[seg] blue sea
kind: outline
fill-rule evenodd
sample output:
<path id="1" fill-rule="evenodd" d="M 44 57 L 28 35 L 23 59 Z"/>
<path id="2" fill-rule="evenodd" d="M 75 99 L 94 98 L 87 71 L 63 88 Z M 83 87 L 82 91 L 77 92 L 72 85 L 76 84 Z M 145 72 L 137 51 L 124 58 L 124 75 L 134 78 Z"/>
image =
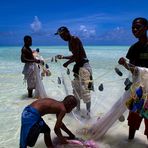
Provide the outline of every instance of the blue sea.
<path id="1" fill-rule="evenodd" d="M 24 107 L 36 99 L 27 99 L 27 93 L 26 84 L 23 79 L 22 71 L 24 64 L 20 62 L 21 49 L 22 47 L 10 47 L 0 47 L 0 148 L 15 148 L 19 147 L 19 143 L 21 120 L 21 113 Z M 131 74 L 121 66 L 117 64 L 120 57 L 125 57 L 129 47 L 127 46 L 85 46 L 85 48 L 90 64 L 92 67 L 95 90 L 92 94 L 92 116 L 100 116 L 109 110 L 112 105 L 117 101 L 124 91 L 124 80 Z M 62 67 L 64 60 L 60 60 L 59 62 L 51 62 L 51 58 L 58 54 L 67 55 L 71 54 L 66 46 L 32 46 L 33 51 L 37 48 L 40 48 L 40 53 L 44 59 L 48 59 L 47 63 L 52 74 L 50 77 L 43 77 L 43 83 L 48 96 L 55 99 L 62 100 L 66 95 L 64 86 L 59 84 L 58 83 L 57 78 L 60 77 L 60 78 L 64 75 L 66 83 L 68 89 L 72 94 L 71 81 L 73 78 L 72 74 L 69 76 L 66 75 L 66 69 Z M 104 148 L 117 148 L 120 144 L 125 147 L 132 146 L 126 140 L 128 136 L 128 130 L 127 121 L 123 122 L 117 122 L 112 128 L 108 134 L 107 132 L 106 138 L 102 139 Z M 133 148 L 139 146 L 142 148 L 146 147 L 146 138 L 143 134 L 143 124 L 142 127 L 137 133 L 136 141 L 132 143 Z M 41 139 L 36 145 L 35 148 L 45 148 L 42 136 Z M 119 76 L 114 69 L 115 67 L 119 68 L 123 72 L 123 76 Z M 78 122 L 82 125 L 82 121 L 73 120 L 73 125 L 79 125 Z M 98 86 L 102 83 L 104 87 L 104 91 L 99 91 Z M 51 115 L 50 124 L 54 125 L 55 120 Z M 72 69 L 73 63 L 68 67 L 72 72 Z M 111 132 L 115 132 L 117 134 L 111 137 Z M 74 133 L 77 130 L 72 127 Z M 69 121 L 67 119 L 67 123 L 70 127 Z M 122 138 L 116 138 L 120 136 Z M 125 116 L 127 115 L 125 112 Z"/>

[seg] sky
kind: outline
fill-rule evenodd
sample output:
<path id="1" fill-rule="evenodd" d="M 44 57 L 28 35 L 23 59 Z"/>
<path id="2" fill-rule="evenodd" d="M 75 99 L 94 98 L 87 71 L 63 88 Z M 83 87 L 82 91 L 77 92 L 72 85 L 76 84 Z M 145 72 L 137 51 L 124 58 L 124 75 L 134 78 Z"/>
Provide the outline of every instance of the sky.
<path id="1" fill-rule="evenodd" d="M 131 24 L 133 19 L 137 17 L 144 17 L 148 19 L 148 0 L 73 0 L 11 0 L 2 0 L 0 6 L 0 46 L 19 46 L 23 45 L 23 38 L 26 34 L 32 36 L 33 45 L 43 45 L 47 46 L 60 45 L 68 45 L 58 36 L 53 35 L 60 26 L 66 26 L 70 30 L 71 34 L 79 37 L 82 41 L 84 45 L 129 45 L 135 42 L 136 40 L 132 34 L 131 29 Z"/>

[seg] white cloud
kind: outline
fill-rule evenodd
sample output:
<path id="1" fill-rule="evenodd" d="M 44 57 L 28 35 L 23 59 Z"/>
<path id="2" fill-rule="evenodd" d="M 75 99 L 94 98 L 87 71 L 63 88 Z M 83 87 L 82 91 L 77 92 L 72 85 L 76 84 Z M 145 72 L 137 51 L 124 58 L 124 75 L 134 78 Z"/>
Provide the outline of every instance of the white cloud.
<path id="1" fill-rule="evenodd" d="M 116 40 L 116 41 L 120 40 L 124 40 L 130 37 L 128 36 L 130 35 L 127 30 L 122 27 L 117 27 L 99 36 L 99 40 L 103 40 L 110 41 L 108 40 L 112 41 L 110 40 Z"/>
<path id="2" fill-rule="evenodd" d="M 84 25 L 80 25 L 79 30 L 83 37 L 88 38 L 96 35 L 96 30 L 93 28 L 87 27 Z"/>
<path id="3" fill-rule="evenodd" d="M 30 24 L 31 28 L 35 33 L 40 31 L 42 28 L 42 24 L 37 16 L 35 16 L 34 19 L 34 21 Z"/>

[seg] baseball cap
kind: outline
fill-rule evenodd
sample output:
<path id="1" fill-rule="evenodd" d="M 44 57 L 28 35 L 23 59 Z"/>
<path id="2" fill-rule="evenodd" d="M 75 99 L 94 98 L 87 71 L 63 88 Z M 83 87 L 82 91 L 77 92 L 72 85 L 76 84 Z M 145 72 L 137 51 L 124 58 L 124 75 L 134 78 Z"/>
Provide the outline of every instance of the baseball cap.
<path id="1" fill-rule="evenodd" d="M 63 26 L 59 28 L 58 27 L 57 33 L 56 31 L 55 35 L 59 35 L 64 32 L 69 32 L 68 28 L 64 26 Z"/>

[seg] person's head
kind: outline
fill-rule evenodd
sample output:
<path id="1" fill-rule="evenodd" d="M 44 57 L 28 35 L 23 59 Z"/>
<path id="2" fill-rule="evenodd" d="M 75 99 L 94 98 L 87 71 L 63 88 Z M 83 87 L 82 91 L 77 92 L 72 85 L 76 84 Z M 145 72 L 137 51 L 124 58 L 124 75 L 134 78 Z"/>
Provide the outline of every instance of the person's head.
<path id="1" fill-rule="evenodd" d="M 57 33 L 56 31 L 55 35 L 60 35 L 61 38 L 65 41 L 69 41 L 71 37 L 70 33 L 67 27 L 63 26 L 59 28 L 58 27 Z"/>
<path id="2" fill-rule="evenodd" d="M 72 95 L 69 95 L 64 98 L 63 103 L 66 109 L 67 113 L 71 112 L 73 108 L 75 108 L 77 106 L 77 102 L 76 98 Z"/>
<path id="3" fill-rule="evenodd" d="M 32 44 L 32 40 L 31 36 L 26 35 L 24 38 L 24 44 L 27 46 L 31 46 Z"/>
<path id="4" fill-rule="evenodd" d="M 132 23 L 132 31 L 133 35 L 137 38 L 142 38 L 140 37 L 146 36 L 146 35 L 148 28 L 148 20 L 146 18 L 138 17 L 139 18 L 135 18 Z"/>

